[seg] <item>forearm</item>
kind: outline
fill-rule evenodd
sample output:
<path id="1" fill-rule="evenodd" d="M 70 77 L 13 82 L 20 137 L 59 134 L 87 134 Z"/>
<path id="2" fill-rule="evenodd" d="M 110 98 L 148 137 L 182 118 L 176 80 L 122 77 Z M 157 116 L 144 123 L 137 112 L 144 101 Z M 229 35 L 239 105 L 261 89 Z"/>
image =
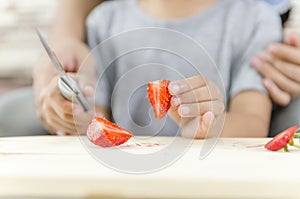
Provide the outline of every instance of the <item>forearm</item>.
<path id="1" fill-rule="evenodd" d="M 53 23 L 52 29 L 50 34 L 51 40 L 51 45 L 54 49 L 58 55 L 62 53 L 68 53 L 74 55 L 76 58 L 76 50 L 79 44 L 74 44 L 74 43 L 83 41 L 85 37 L 85 22 L 86 18 L 91 10 L 100 3 L 104 0 L 61 0 L 57 10 L 56 17 Z M 40 61 L 35 68 L 33 72 L 34 84 L 34 89 L 36 93 L 40 93 L 43 88 L 53 77 L 56 73 L 54 67 L 49 64 L 49 58 L 44 56 Z M 73 41 L 68 43 L 69 40 Z"/>
<path id="2" fill-rule="evenodd" d="M 55 67 L 50 67 L 46 64 L 50 61 L 47 60 L 50 58 L 46 57 L 43 57 L 38 63 L 36 67 L 34 69 L 32 74 L 33 78 L 33 88 L 36 96 L 35 98 L 36 100 L 40 100 L 41 98 L 42 91 L 48 83 L 52 80 L 56 73 L 54 72 L 56 72 L 54 68 Z M 35 102 L 39 103 L 38 101 Z"/>
<path id="3" fill-rule="evenodd" d="M 265 137 L 268 135 L 270 122 L 272 105 L 269 97 L 259 92 L 255 91 L 246 91 L 237 95 L 231 99 L 227 113 L 225 119 L 224 127 L 222 133 L 222 137 Z"/>
<path id="4" fill-rule="evenodd" d="M 85 22 L 86 18 L 92 9 L 99 4 L 105 0 L 62 0 L 58 8 L 55 20 L 54 21 L 51 33 L 51 41 L 54 42 L 59 41 L 64 38 L 75 39 L 83 41 L 85 37 Z"/>
<path id="5" fill-rule="evenodd" d="M 259 118 L 255 115 L 236 113 L 227 113 L 226 116 L 224 126 L 222 133 L 222 137 L 265 137 L 268 135 L 269 129 L 269 121 L 267 121 L 261 118 Z"/>

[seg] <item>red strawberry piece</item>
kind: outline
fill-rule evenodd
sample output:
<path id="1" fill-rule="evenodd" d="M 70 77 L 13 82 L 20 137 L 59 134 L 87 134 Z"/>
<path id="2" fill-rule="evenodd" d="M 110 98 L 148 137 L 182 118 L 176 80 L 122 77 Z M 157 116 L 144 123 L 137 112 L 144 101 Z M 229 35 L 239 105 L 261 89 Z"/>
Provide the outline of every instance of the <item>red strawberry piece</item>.
<path id="1" fill-rule="evenodd" d="M 132 133 L 127 130 L 122 128 L 115 124 L 109 121 L 104 118 L 97 117 L 90 121 L 87 131 L 87 136 L 91 142 L 98 146 L 105 147 L 117 146 L 122 144 L 128 141 L 133 135 Z"/>
<path id="2" fill-rule="evenodd" d="M 156 118 L 159 119 L 163 118 L 167 113 L 170 107 L 171 94 L 169 93 L 168 86 L 170 82 L 169 80 L 156 80 L 158 81 L 150 82 L 148 84 L 148 98 L 151 104 Z"/>
<path id="3" fill-rule="evenodd" d="M 277 135 L 270 141 L 265 145 L 265 148 L 272 151 L 276 151 L 281 149 L 287 146 L 287 145 L 293 137 L 296 132 L 298 128 L 297 126 L 292 126 L 294 127 L 291 127 L 282 132 Z"/>

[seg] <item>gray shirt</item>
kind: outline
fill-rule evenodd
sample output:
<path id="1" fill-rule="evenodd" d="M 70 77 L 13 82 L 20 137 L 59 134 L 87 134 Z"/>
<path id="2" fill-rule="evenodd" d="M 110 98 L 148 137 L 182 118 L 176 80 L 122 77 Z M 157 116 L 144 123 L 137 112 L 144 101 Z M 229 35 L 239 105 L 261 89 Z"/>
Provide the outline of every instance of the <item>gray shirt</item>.
<path id="1" fill-rule="evenodd" d="M 221 0 L 209 8 L 192 16 L 176 20 L 167 20 L 159 19 L 144 12 L 139 6 L 136 0 L 118 0 L 103 3 L 92 11 L 87 21 L 87 36 L 88 44 L 93 50 L 89 59 L 97 62 L 97 86 L 95 98 L 95 103 L 111 110 L 113 120 L 123 127 L 138 135 L 175 135 L 179 132 L 178 127 L 169 117 L 159 120 L 155 119 L 147 98 L 147 82 L 159 79 L 168 79 L 173 80 L 182 79 L 197 75 L 202 75 L 216 83 L 222 90 L 227 98 L 226 103 L 235 95 L 246 90 L 256 90 L 266 92 L 261 84 L 262 78 L 251 66 L 251 59 L 260 51 L 266 48 L 269 43 L 281 41 L 281 23 L 278 14 L 263 2 L 252 0 Z M 83 67 L 91 67 L 86 65 L 93 62 L 87 62 Z"/>

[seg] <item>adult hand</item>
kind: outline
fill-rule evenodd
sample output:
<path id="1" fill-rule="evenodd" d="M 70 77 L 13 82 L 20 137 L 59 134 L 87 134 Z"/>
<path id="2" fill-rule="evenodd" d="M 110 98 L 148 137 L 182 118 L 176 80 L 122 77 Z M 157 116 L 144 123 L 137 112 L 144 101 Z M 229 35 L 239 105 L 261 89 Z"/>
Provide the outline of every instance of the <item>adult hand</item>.
<path id="1" fill-rule="evenodd" d="M 264 78 L 263 83 L 266 89 L 267 89 L 272 100 L 279 105 L 284 106 L 288 105 L 291 101 L 293 97 L 300 95 L 300 39 L 296 34 L 291 34 L 286 36 L 284 43 L 280 44 L 280 43 L 270 45 L 268 49 L 258 54 L 253 60 L 252 64 L 261 74 Z"/>
<path id="2" fill-rule="evenodd" d="M 74 105 L 63 97 L 57 87 L 57 83 L 59 76 L 49 58 L 45 55 L 37 65 L 33 73 L 36 106 L 37 110 L 37 114 L 43 125 L 50 133 L 60 135 L 72 135 L 76 134 L 76 129 L 73 116 L 73 113 L 78 114 L 84 110 L 78 105 Z M 78 70 L 80 65 L 87 56 L 89 52 L 89 50 L 85 44 L 78 40 L 66 40 L 54 46 L 54 50 L 57 54 L 66 72 L 72 73 L 75 75 Z M 84 73 L 80 72 L 80 78 L 79 83 L 85 95 L 89 97 L 93 95 L 94 91 L 94 82 L 92 77 L 94 76 L 93 70 L 84 70 Z"/>
<path id="3" fill-rule="evenodd" d="M 200 76 L 195 76 L 190 78 L 171 82 L 169 86 L 169 90 L 172 95 L 171 104 L 171 108 L 169 112 L 170 117 L 181 127 L 181 132 L 184 137 L 193 138 L 203 139 L 207 134 L 209 130 L 215 122 L 217 117 L 223 113 L 224 111 L 223 95 L 218 87 L 212 82 Z"/>

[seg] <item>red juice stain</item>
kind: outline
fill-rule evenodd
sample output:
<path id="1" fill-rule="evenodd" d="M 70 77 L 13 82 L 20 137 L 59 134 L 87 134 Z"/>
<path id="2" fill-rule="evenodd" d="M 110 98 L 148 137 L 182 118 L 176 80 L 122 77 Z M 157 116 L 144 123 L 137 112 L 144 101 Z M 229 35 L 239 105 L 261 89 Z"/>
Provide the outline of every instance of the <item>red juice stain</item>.
<path id="1" fill-rule="evenodd" d="M 144 143 L 136 143 L 136 146 L 143 147 L 149 147 L 147 148 L 154 147 L 163 146 L 163 144 L 155 143 L 146 143 L 142 142 Z"/>
<path id="2" fill-rule="evenodd" d="M 265 146 L 262 144 L 261 145 L 247 146 L 245 147 L 248 148 L 257 148 Z"/>
<path id="3" fill-rule="evenodd" d="M 157 147 L 165 145 L 166 144 L 152 143 L 146 143 L 145 142 L 141 143 L 127 144 L 125 144 L 120 146 L 120 148 L 125 148 L 123 149 L 128 148 L 139 148 L 141 147 L 144 148 L 142 147 L 146 148 L 150 148 Z"/>

